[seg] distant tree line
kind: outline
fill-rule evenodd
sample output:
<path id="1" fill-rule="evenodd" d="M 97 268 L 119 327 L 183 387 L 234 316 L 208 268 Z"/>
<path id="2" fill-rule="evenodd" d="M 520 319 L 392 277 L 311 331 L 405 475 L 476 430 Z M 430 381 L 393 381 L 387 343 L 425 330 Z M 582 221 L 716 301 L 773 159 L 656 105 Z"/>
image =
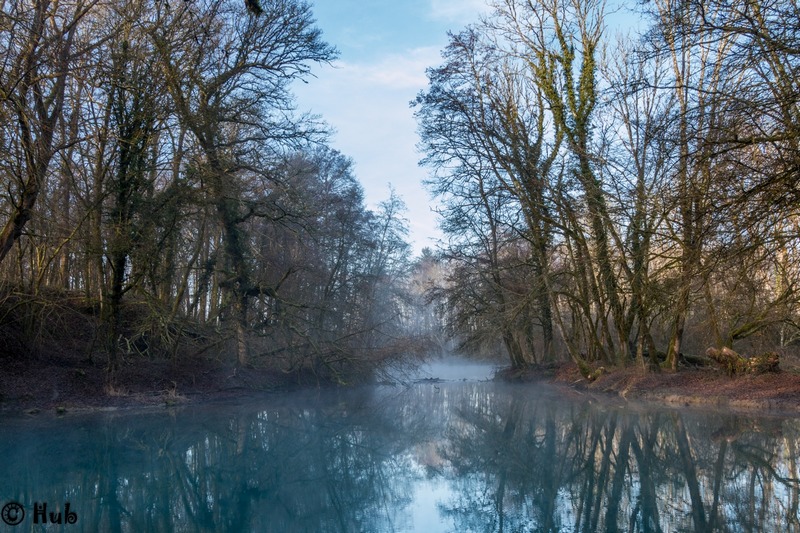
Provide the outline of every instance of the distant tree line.
<path id="1" fill-rule="evenodd" d="M 676 369 L 682 354 L 726 347 L 749 353 L 785 348 L 798 340 L 800 163 L 800 11 L 795 3 L 772 0 L 652 0 L 636 5 L 643 29 L 634 35 L 621 37 L 610 29 L 624 13 L 599 0 L 496 0 L 493 13 L 481 22 L 451 35 L 441 65 L 428 70 L 429 85 L 414 102 L 430 189 L 439 198 L 446 241 L 440 254 L 450 273 L 431 295 L 444 305 L 449 332 L 467 349 L 501 344 L 516 367 L 569 355 L 586 374 L 594 364 L 625 364 L 630 360 Z"/>
<path id="2" fill-rule="evenodd" d="M 176 354 L 182 338 L 209 336 L 225 345 L 232 361 L 243 365 L 268 355 L 288 369 L 306 367 L 339 379 L 349 363 L 369 364 L 391 353 L 405 305 L 400 288 L 409 252 L 403 202 L 393 194 L 375 210 L 368 210 L 349 158 L 325 146 L 326 128 L 316 117 L 297 114 L 289 85 L 308 76 L 312 65 L 333 60 L 338 52 L 322 40 L 307 3 L 300 0 L 257 2 L 218 0 L 171 1 L 161 0 L 16 0 L 0 4 L 0 275 L 2 286 L 4 331 L 33 324 L 45 304 L 27 308 L 34 320 L 20 321 L 18 303 L 49 291 L 81 299 L 99 319 L 93 351 L 104 355 L 112 375 L 121 358 L 132 350 Z"/>

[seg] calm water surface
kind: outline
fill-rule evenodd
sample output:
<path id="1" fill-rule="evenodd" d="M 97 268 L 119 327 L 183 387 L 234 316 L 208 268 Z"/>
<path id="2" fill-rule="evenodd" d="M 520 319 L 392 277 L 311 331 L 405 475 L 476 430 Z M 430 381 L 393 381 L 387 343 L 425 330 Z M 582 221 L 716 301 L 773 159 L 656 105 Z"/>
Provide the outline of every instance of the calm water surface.
<path id="1" fill-rule="evenodd" d="M 16 529 L 0 522 L 0 531 L 225 531 L 326 532 L 675 531 L 798 531 L 800 420 L 776 417 L 743 417 L 717 412 L 661 410 L 598 401 L 576 394 L 567 398 L 544 386 L 498 384 L 478 380 L 485 376 L 474 368 L 445 382 L 284 394 L 246 403 L 191 406 L 172 410 L 64 416 L 3 417 L 0 438 L 0 457 L 4 463 L 0 480 L 0 505 L 18 501 L 26 514 Z M 77 523 L 41 527 L 42 518 L 61 510 L 68 501 Z M 47 503 L 47 515 L 38 512 L 39 525 L 33 525 L 36 504 Z"/>

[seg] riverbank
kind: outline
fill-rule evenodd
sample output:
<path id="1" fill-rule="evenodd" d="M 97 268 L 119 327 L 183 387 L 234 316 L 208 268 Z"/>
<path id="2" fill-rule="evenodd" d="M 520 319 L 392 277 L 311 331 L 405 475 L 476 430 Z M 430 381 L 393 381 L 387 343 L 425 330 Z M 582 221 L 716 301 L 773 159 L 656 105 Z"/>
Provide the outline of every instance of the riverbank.
<path id="1" fill-rule="evenodd" d="M 249 364 L 237 365 L 235 340 L 229 332 L 178 317 L 168 320 L 164 311 L 151 309 L 146 302 L 132 300 L 123 306 L 113 378 L 109 375 L 108 329 L 97 306 L 89 303 L 81 295 L 57 292 L 34 296 L 20 292 L 0 291 L 0 411 L 38 413 L 174 405 L 190 402 L 245 397 L 306 387 L 322 386 L 341 381 L 340 373 L 353 382 L 365 379 L 372 365 L 377 366 L 380 357 L 393 358 L 395 351 L 386 348 L 372 359 L 340 360 L 327 366 L 309 354 L 279 349 L 272 340 L 256 336 L 251 339 L 251 359 Z"/>
<path id="2" fill-rule="evenodd" d="M 251 366 L 239 367 L 212 359 L 199 357 L 175 361 L 151 359 L 145 361 L 127 360 L 120 366 L 114 385 L 108 385 L 105 365 L 89 361 L 76 361 L 63 357 L 5 361 L 0 376 L 0 411 L 20 411 L 32 413 L 53 411 L 59 413 L 74 411 L 112 409 L 153 406 L 168 406 L 197 401 L 241 397 L 314 385 L 313 376 L 284 373 L 277 369 Z"/>
<path id="3" fill-rule="evenodd" d="M 752 412 L 767 410 L 777 413 L 789 413 L 800 414 L 800 368 L 790 363 L 788 368 L 779 372 L 756 375 L 743 375 L 731 377 L 718 368 L 685 368 L 675 372 L 644 372 L 640 367 L 634 366 L 614 369 L 600 374 L 598 378 L 591 382 L 582 377 L 576 365 L 572 362 L 544 367 L 534 367 L 523 371 L 506 369 L 498 373 L 498 378 L 512 382 L 531 382 L 543 381 L 571 388 L 580 392 L 615 396 L 628 400 L 639 400 L 673 406 L 700 406 Z"/>
<path id="4" fill-rule="evenodd" d="M 74 350 L 55 350 L 45 354 L 3 358 L 0 376 L 0 411 L 33 413 L 46 412 L 62 413 L 75 411 L 169 406 L 192 402 L 240 398 L 327 384 L 308 372 L 287 373 L 279 368 L 262 365 L 237 366 L 228 360 L 202 355 L 171 359 L 137 356 L 125 358 L 120 366 L 113 386 L 109 385 L 105 365 L 100 361 L 87 359 Z M 717 368 L 684 368 L 677 372 L 645 372 L 638 366 L 608 370 L 591 382 L 582 377 L 577 367 L 571 363 L 534 367 L 524 370 L 500 370 L 495 378 L 505 381 L 527 383 L 546 382 L 580 393 L 657 403 L 661 405 L 711 407 L 742 411 L 769 411 L 777 413 L 800 414 L 800 362 L 784 361 L 781 372 L 731 377 Z"/>

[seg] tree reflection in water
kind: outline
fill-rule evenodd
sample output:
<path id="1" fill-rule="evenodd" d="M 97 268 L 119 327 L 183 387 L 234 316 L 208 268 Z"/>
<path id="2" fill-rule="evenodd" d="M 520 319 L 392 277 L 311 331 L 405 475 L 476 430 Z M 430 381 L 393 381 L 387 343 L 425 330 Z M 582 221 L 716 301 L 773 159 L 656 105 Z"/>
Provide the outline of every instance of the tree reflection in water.
<path id="1" fill-rule="evenodd" d="M 711 413 L 669 412 L 630 408 L 611 408 L 580 402 L 541 398 L 533 400 L 511 393 L 492 395 L 489 403 L 477 404 L 467 399 L 456 411 L 458 422 L 453 422 L 442 452 L 451 466 L 452 483 L 457 488 L 453 500 L 441 504 L 441 511 L 452 519 L 457 531 L 740 531 L 798 531 L 798 473 L 796 457 L 799 425 L 797 420 L 769 418 L 759 420 Z"/>
<path id="2" fill-rule="evenodd" d="M 0 481 L 0 503 L 19 500 L 30 511 L 34 502 L 47 502 L 50 509 L 69 501 L 80 519 L 72 531 L 409 531 L 422 526 L 413 522 L 422 507 L 433 509 L 441 531 L 800 531 L 797 458 L 800 424 L 797 419 L 724 416 L 720 414 L 616 407 L 531 389 L 488 383 L 450 383 L 285 395 L 244 405 L 196 406 L 174 411 L 39 418 L 6 418 L 0 442 L 0 453 L 7 463 Z M 433 494 L 439 499 L 435 507 L 414 500 Z"/>

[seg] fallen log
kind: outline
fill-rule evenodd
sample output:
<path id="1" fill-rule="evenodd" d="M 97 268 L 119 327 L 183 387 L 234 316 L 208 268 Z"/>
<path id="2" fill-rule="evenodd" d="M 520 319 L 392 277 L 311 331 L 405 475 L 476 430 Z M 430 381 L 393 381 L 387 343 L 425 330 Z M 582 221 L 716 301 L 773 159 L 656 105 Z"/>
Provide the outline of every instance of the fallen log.
<path id="1" fill-rule="evenodd" d="M 769 352 L 761 355 L 749 357 L 744 357 L 728 347 L 724 347 L 720 349 L 710 348 L 706 349 L 706 355 L 720 366 L 731 376 L 744 373 L 759 374 L 779 371 L 779 355 L 774 352 Z"/>

